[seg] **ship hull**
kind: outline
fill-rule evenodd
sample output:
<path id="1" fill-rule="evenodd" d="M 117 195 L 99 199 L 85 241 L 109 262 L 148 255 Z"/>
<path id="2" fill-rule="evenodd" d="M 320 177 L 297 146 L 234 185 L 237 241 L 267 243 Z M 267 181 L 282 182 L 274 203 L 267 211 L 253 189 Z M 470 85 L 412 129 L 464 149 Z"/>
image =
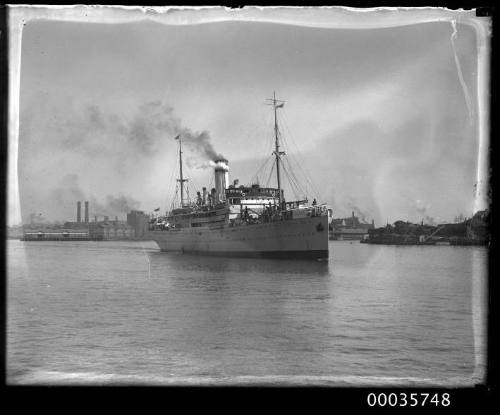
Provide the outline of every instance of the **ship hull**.
<path id="1" fill-rule="evenodd" d="M 197 254 L 233 257 L 324 259 L 328 259 L 328 216 L 317 216 L 283 221 L 237 226 L 230 226 L 226 223 L 218 229 L 203 227 L 184 228 L 177 230 L 157 230 L 148 232 L 148 237 L 154 240 L 159 246 L 161 251 L 168 252 L 176 251 Z"/>

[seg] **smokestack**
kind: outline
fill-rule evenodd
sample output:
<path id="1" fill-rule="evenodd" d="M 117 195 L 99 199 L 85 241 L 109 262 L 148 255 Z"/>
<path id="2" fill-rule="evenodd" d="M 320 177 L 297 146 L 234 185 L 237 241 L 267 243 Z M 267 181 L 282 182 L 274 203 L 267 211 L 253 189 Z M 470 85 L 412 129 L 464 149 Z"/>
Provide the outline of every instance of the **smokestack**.
<path id="1" fill-rule="evenodd" d="M 203 203 L 205 206 L 206 202 L 207 193 L 206 189 L 207 191 L 206 187 L 204 187 L 202 188 L 203 194 Z"/>
<path id="2" fill-rule="evenodd" d="M 85 223 L 88 223 L 89 221 L 89 202 L 87 201 L 85 201 L 85 212 L 84 210 Z"/>
<path id="3" fill-rule="evenodd" d="M 202 204 L 202 201 L 201 194 L 198 190 L 197 193 L 197 204 L 200 205 Z"/>
<path id="4" fill-rule="evenodd" d="M 224 159 L 215 160 L 215 177 L 216 199 L 218 201 L 225 201 L 225 189 L 229 186 L 228 167 L 228 161 Z"/>
<path id="5" fill-rule="evenodd" d="M 81 203 L 79 200 L 77 203 L 77 223 L 81 223 Z"/>
<path id="6" fill-rule="evenodd" d="M 235 187 L 239 184 L 239 180 L 237 179 L 236 178 L 233 182 L 234 187 Z"/>
<path id="7" fill-rule="evenodd" d="M 117 224 L 118 220 L 118 218 L 116 215 L 115 217 L 115 221 Z"/>

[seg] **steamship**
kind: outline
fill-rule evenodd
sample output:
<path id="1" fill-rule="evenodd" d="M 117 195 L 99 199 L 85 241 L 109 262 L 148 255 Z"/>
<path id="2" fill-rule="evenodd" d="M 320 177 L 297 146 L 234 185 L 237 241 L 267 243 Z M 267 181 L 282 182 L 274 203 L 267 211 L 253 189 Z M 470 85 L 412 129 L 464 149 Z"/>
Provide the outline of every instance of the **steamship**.
<path id="1" fill-rule="evenodd" d="M 197 195 L 196 202 L 185 201 L 185 181 L 182 166 L 182 135 L 177 136 L 179 147 L 179 168 L 180 204 L 165 214 L 152 219 L 149 224 L 148 236 L 157 243 L 161 251 L 172 251 L 223 256 L 287 258 L 302 258 L 322 260 L 329 258 L 328 237 L 329 214 L 326 205 L 318 205 L 315 199 L 311 205 L 307 200 L 286 201 L 281 184 L 280 167 L 284 153 L 280 148 L 280 134 L 277 121 L 277 110 L 283 107 L 285 101 L 279 100 L 273 93 L 273 98 L 267 100 L 267 104 L 272 105 L 274 110 L 274 152 L 277 188 L 265 187 L 255 184 L 248 186 L 238 186 L 237 179 L 230 185 L 228 163 L 226 159 L 213 160 L 215 186 L 209 193 L 205 187 Z"/>

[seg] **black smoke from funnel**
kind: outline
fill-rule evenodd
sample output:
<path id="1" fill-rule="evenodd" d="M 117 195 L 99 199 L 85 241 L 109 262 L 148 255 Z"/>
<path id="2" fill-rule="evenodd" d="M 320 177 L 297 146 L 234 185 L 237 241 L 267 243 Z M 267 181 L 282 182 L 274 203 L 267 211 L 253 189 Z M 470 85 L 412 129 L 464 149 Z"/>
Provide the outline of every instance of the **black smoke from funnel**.
<path id="1" fill-rule="evenodd" d="M 59 127 L 64 132 L 62 141 L 63 147 L 83 152 L 88 155 L 114 155 L 118 148 L 136 156 L 152 156 L 167 146 L 168 141 L 179 135 L 183 143 L 207 160 L 212 160 L 224 157 L 215 151 L 211 142 L 210 134 L 206 131 L 194 132 L 190 129 L 183 126 L 181 120 L 175 116 L 173 108 L 159 101 L 153 101 L 139 106 L 136 112 L 130 117 L 124 119 L 115 114 L 104 113 L 97 105 L 89 105 L 77 116 L 68 120 Z"/>
<path id="2" fill-rule="evenodd" d="M 107 195 L 104 203 L 99 202 L 96 198 L 92 197 L 90 205 L 90 209 L 94 212 L 93 215 L 102 216 L 112 216 L 120 214 L 125 214 L 133 210 L 137 210 L 140 206 L 140 202 L 129 196 L 122 194 L 117 195 L 119 196 Z"/>
<path id="3" fill-rule="evenodd" d="M 89 216 L 99 215 L 100 216 L 106 215 L 110 216 L 120 214 L 127 213 L 140 207 L 140 202 L 131 197 L 121 193 L 116 196 L 112 195 L 107 195 L 103 204 L 93 195 L 89 195 L 81 189 L 79 182 L 79 176 L 75 174 L 68 174 L 63 177 L 59 186 L 51 192 L 52 200 L 61 205 L 69 205 L 73 208 L 78 200 L 90 200 L 89 205 Z"/>
<path id="4" fill-rule="evenodd" d="M 186 129 L 182 130 L 180 135 L 182 142 L 187 144 L 191 149 L 199 153 L 203 158 L 207 160 L 212 161 L 225 158 L 221 153 L 217 153 L 213 147 L 211 140 L 210 135 L 208 131 L 203 131 L 200 133 L 193 133 L 190 129 Z"/>
<path id="5" fill-rule="evenodd" d="M 136 200 L 129 196 L 122 194 L 118 195 L 120 196 L 107 195 L 106 200 L 106 205 L 109 211 L 115 213 L 127 213 L 140 207 L 140 202 Z"/>

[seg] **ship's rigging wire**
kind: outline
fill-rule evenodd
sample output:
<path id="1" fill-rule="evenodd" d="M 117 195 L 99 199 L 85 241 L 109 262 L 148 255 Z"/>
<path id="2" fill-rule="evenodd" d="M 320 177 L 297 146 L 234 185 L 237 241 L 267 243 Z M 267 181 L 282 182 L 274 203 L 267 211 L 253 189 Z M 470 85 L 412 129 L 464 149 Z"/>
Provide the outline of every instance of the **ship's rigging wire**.
<path id="1" fill-rule="evenodd" d="M 262 119 L 263 122 L 257 122 L 253 128 L 242 135 L 240 138 L 242 143 L 251 143 L 255 138 L 269 133 L 270 129 L 266 127 L 270 124 L 272 116 L 270 112 L 266 111 L 265 113 L 265 119 Z M 266 150 L 265 155 L 271 150 L 267 150 L 270 148 L 272 142 L 267 139 L 265 141 Z"/>
<path id="2" fill-rule="evenodd" d="M 289 184 L 291 189 L 294 194 L 295 197 L 298 201 L 301 197 L 301 191 L 304 195 L 304 191 L 300 185 L 300 183 L 296 178 L 291 167 L 289 160 L 287 158 L 282 163 L 282 167 L 284 172 L 288 179 Z"/>
<path id="3" fill-rule="evenodd" d="M 296 181 L 299 182 L 301 181 L 296 177 L 294 171 L 296 170 L 292 164 L 292 160 L 297 166 L 297 170 L 301 171 L 304 177 L 304 183 L 306 187 L 302 191 L 306 194 L 308 193 L 307 187 L 312 187 L 307 175 L 302 167 L 303 161 L 297 161 L 296 156 L 295 158 L 294 152 L 299 153 L 297 146 L 293 146 L 298 150 L 296 151 L 292 150 L 290 153 L 290 157 L 287 158 L 288 162 L 290 165 L 290 172 L 293 174 Z M 288 148 L 293 148 L 290 144 L 293 140 L 287 140 L 286 135 L 283 137 L 283 141 Z M 290 133 L 291 133 L 286 123 L 285 124 L 282 120 L 279 124 L 283 126 L 283 129 Z"/>
<path id="4" fill-rule="evenodd" d="M 289 187 L 291 191 L 297 199 L 304 197 L 309 193 L 307 188 L 311 189 L 316 197 L 320 194 L 317 190 L 310 176 L 305 169 L 304 161 L 300 156 L 300 150 L 293 139 L 293 135 L 288 127 L 286 118 L 283 113 L 279 120 L 277 120 L 280 143 L 283 150 L 291 149 L 290 153 L 286 152 L 286 157 L 280 157 L 280 164 Z M 267 157 L 252 177 L 252 181 L 258 180 L 258 176 L 265 177 L 269 166 L 269 161 L 273 161 L 270 166 L 268 177 L 265 186 L 269 186 L 275 167 L 275 156 Z M 265 141 L 265 155 L 274 152 L 274 135 L 269 134 Z M 274 131 L 274 119 L 269 112 L 266 124 L 273 128 L 266 128 L 266 131 Z M 297 175 L 296 171 L 304 178 L 301 181 Z M 282 135 L 281 131 L 287 133 Z M 297 156 L 293 155 L 297 152 Z"/>
<path id="5" fill-rule="evenodd" d="M 188 204 L 191 204 L 190 194 L 190 190 L 192 190 L 195 195 L 198 188 L 201 190 L 198 186 L 196 182 L 193 178 L 194 177 L 191 173 L 191 169 L 187 166 L 187 162 L 185 168 L 187 174 L 190 178 L 186 187 L 187 196 L 187 200 Z"/>
<path id="6" fill-rule="evenodd" d="M 287 169 L 287 174 L 289 174 L 290 178 L 290 182 L 294 183 L 298 194 L 302 193 L 302 197 L 306 197 L 307 193 L 307 189 L 302 186 L 301 182 L 297 176 L 296 176 L 294 167 L 291 162 L 290 158 L 286 158 L 284 163 L 287 163 L 288 168 Z M 285 166 L 284 164 L 284 168 L 286 168 Z"/>
<path id="7" fill-rule="evenodd" d="M 289 140 L 285 139 L 286 143 L 290 142 L 293 146 L 295 150 L 291 153 L 291 157 L 295 164 L 297 164 L 299 169 L 302 173 L 306 182 L 311 189 L 315 194 L 317 198 L 320 194 L 320 193 L 314 184 L 314 182 L 311 177 L 306 170 L 304 158 L 301 157 L 301 153 L 293 137 L 293 133 L 291 131 L 288 126 L 288 118 L 283 114 L 280 125 L 281 124 L 287 132 L 287 136 Z M 301 160 L 297 160 L 298 157 Z"/>
<path id="8" fill-rule="evenodd" d="M 271 167 L 271 171 L 269 174 L 270 177 L 274 168 L 274 163 L 269 163 L 270 161 L 274 161 L 275 157 L 271 155 L 274 149 L 274 136 L 271 135 L 270 131 L 274 131 L 274 118 L 270 112 L 266 111 L 266 118 L 264 126 L 265 129 L 263 134 L 265 138 L 263 146 L 264 161 L 256 171 L 251 178 L 253 184 L 260 174 L 261 177 L 266 177 L 267 169 Z M 269 183 L 269 178 L 266 185 L 267 187 Z"/>
<path id="9" fill-rule="evenodd" d="M 267 166 L 271 160 L 271 157 L 267 157 L 258 169 L 256 173 L 252 176 L 252 183 L 258 182 L 258 175 L 261 174 L 261 178 L 262 176 L 261 172 L 262 173 L 265 173 L 267 169 Z"/>
<path id="10" fill-rule="evenodd" d="M 299 200 L 305 198 L 307 198 L 307 191 L 302 187 L 301 183 L 297 178 L 290 163 L 290 159 L 286 159 L 286 161 L 284 164 L 284 168 L 289 176 L 290 176 L 289 180 L 293 189 L 294 194 L 297 199 Z"/>
<path id="11" fill-rule="evenodd" d="M 317 198 L 320 194 L 314 182 L 314 181 L 309 173 L 306 168 L 306 164 L 305 159 L 301 157 L 301 153 L 298 147 L 293 140 L 293 136 L 291 136 L 292 145 L 293 144 L 297 151 L 292 153 L 292 160 L 298 166 L 298 170 L 303 173 L 302 174 L 306 183 L 314 193 Z M 297 161 L 297 157 L 301 159 Z M 290 129 L 286 126 L 287 130 Z"/>
<path id="12" fill-rule="evenodd" d="M 177 193 L 176 189 L 177 185 L 176 186 L 176 181 L 174 181 L 174 176 L 176 169 L 177 152 L 173 152 L 171 157 L 173 161 L 168 164 L 173 167 L 170 170 L 170 176 L 167 183 L 167 189 L 165 203 L 165 208 L 170 205 L 169 204 L 169 200 L 170 200 L 172 205 L 172 201 L 176 199 L 175 198 Z"/>
<path id="13" fill-rule="evenodd" d="M 269 183 L 271 179 L 274 169 L 274 162 L 271 166 L 270 172 L 267 180 L 265 186 L 268 187 L 269 187 Z"/>
<path id="14" fill-rule="evenodd" d="M 177 184 L 176 187 L 175 194 L 171 202 L 170 209 L 171 210 L 173 210 L 175 207 L 176 202 L 179 191 L 179 187 Z"/>

